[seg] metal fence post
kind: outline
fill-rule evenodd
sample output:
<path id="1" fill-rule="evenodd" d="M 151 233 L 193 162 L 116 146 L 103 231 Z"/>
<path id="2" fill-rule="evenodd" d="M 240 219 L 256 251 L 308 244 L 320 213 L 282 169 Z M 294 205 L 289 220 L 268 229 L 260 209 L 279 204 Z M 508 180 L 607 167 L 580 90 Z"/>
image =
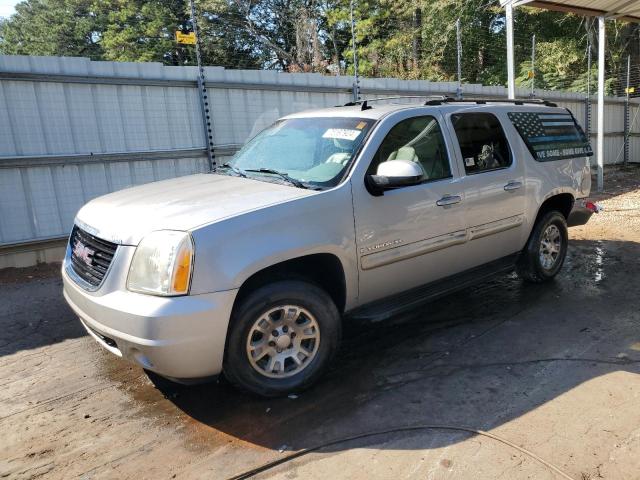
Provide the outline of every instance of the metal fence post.
<path id="1" fill-rule="evenodd" d="M 630 93 L 630 79 L 631 57 L 632 56 L 628 55 L 627 62 L 627 73 L 625 93 L 624 114 L 624 158 L 623 163 L 625 167 L 628 165 L 629 159 L 629 147 L 630 125 L 630 107 L 629 103 Z"/>
<path id="2" fill-rule="evenodd" d="M 353 102 L 358 102 L 360 99 L 360 91 L 358 67 L 358 59 L 356 39 L 355 26 L 356 26 L 354 16 L 354 0 L 350 0 L 350 19 L 351 23 L 352 43 L 353 54 L 354 72 L 354 80 L 352 89 L 353 91 Z"/>
<path id="3" fill-rule="evenodd" d="M 195 47 L 198 71 L 198 88 L 202 113 L 203 123 L 209 168 L 212 170 L 215 168 L 215 162 L 213 136 L 211 112 L 209 106 L 209 100 L 205 82 L 205 75 L 201 60 L 201 50 L 199 33 L 197 25 L 195 5 L 193 0 L 189 0 L 191 13 L 191 21 L 196 41 Z"/>
<path id="4" fill-rule="evenodd" d="M 536 38 L 535 33 L 532 37 L 531 63 L 531 91 L 530 95 L 533 99 L 535 96 L 535 77 L 536 73 L 535 68 L 536 43 Z"/>
<path id="5" fill-rule="evenodd" d="M 585 109 L 585 118 L 584 122 L 585 132 L 587 142 L 590 142 L 591 132 L 591 100 L 590 96 L 591 80 L 591 65 L 592 61 L 591 52 L 591 45 L 588 41 L 587 48 L 587 81 L 586 86 Z"/>
<path id="6" fill-rule="evenodd" d="M 456 33 L 457 55 L 457 77 L 458 83 L 456 91 L 456 98 L 461 100 L 463 96 L 462 93 L 462 53 L 461 32 L 461 28 L 460 17 L 456 21 Z"/>

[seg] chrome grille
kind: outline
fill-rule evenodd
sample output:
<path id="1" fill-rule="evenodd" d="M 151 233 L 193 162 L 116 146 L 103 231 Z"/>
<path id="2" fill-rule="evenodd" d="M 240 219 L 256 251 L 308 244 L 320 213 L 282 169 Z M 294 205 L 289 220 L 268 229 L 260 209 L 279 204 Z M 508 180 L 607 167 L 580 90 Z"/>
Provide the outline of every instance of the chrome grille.
<path id="1" fill-rule="evenodd" d="M 98 287 L 102 282 L 114 257 L 117 248 L 116 244 L 100 239 L 74 225 L 69 242 L 71 253 L 70 257 L 72 270 L 83 280 L 93 287 Z"/>

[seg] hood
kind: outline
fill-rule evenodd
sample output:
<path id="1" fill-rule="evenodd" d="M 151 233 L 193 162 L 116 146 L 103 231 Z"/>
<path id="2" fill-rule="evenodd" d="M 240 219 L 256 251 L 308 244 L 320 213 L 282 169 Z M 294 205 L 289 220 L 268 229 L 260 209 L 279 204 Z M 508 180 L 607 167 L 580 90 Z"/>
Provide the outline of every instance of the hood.
<path id="1" fill-rule="evenodd" d="M 77 224 L 96 236 L 115 243 L 127 245 L 137 245 L 144 235 L 152 231 L 165 229 L 187 231 L 202 225 L 271 205 L 317 193 L 312 190 L 306 190 L 287 185 L 244 178 L 212 174 L 197 174 L 143 185 L 123 190 L 102 196 L 91 201 L 81 208 L 76 217 Z"/>

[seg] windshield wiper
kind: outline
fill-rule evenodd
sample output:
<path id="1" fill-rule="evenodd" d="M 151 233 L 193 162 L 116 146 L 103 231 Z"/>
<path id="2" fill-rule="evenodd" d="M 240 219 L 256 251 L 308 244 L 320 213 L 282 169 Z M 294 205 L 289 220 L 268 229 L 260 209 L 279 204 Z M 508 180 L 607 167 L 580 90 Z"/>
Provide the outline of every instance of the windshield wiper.
<path id="1" fill-rule="evenodd" d="M 231 169 L 234 173 L 241 177 L 246 178 L 246 174 L 241 170 L 235 167 L 228 163 L 226 163 L 219 166 L 217 167 L 220 168 Z"/>
<path id="2" fill-rule="evenodd" d="M 320 188 L 316 186 L 305 183 L 290 176 L 287 173 L 272 169 L 268 168 L 261 168 L 257 169 L 247 169 L 243 172 L 255 172 L 260 173 L 273 174 L 278 176 L 289 183 L 299 188 L 319 190 Z"/>

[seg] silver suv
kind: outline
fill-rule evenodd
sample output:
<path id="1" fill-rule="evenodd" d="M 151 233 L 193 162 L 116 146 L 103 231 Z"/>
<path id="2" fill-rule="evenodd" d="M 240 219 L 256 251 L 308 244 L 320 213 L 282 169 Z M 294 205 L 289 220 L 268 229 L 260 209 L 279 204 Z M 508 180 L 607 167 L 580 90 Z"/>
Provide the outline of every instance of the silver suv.
<path id="1" fill-rule="evenodd" d="M 562 266 L 567 249 L 567 226 L 587 223 L 593 206 L 585 200 L 590 190 L 589 145 L 570 111 L 546 102 L 462 101 L 430 100 L 424 105 L 380 105 L 367 102 L 289 115 L 251 139 L 234 158 L 214 171 L 135 187 L 94 199 L 78 211 L 62 269 L 65 297 L 88 331 L 104 348 L 151 371 L 176 381 L 193 382 L 223 373 L 235 385 L 264 396 L 279 395 L 309 387 L 326 369 L 340 344 L 341 323 L 351 317 L 384 319 L 493 274 L 516 269 L 525 281 L 540 282 L 551 280 Z"/>

